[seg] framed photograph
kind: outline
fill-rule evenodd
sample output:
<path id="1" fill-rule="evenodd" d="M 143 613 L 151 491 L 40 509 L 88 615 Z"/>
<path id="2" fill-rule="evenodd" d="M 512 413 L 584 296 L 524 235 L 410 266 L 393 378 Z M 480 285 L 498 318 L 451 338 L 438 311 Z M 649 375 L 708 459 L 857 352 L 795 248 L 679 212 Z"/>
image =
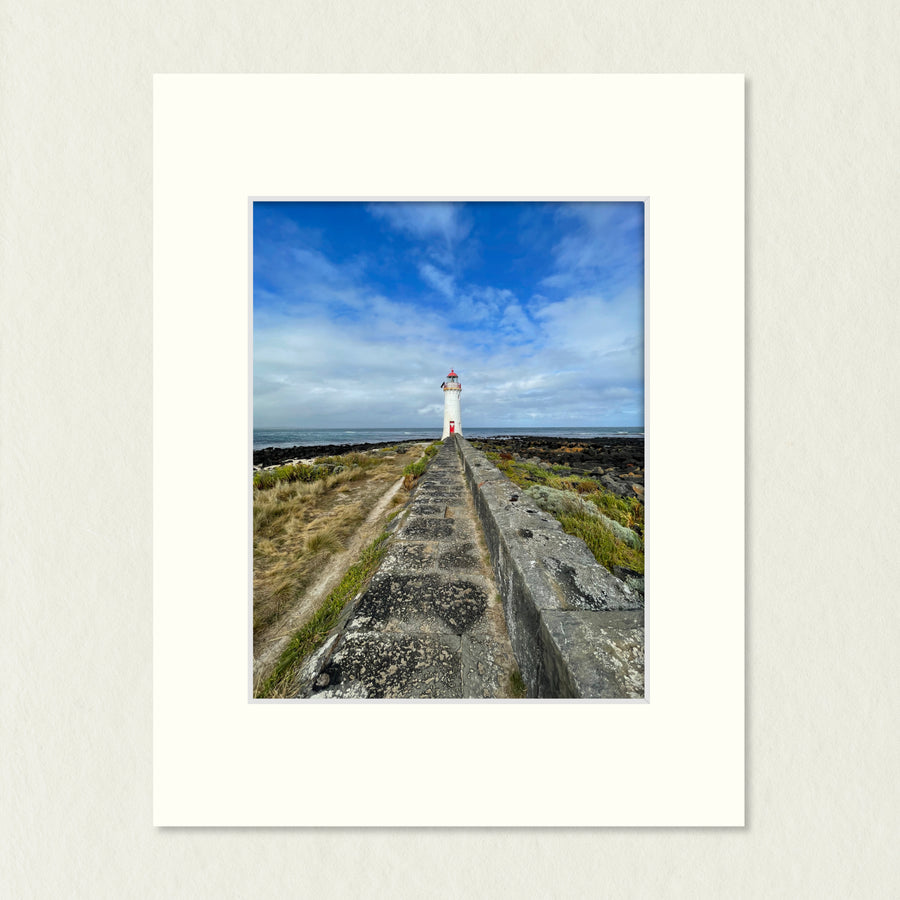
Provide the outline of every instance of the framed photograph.
<path id="1" fill-rule="evenodd" d="M 519 201 L 513 200 L 326 201 L 264 199 L 251 202 L 253 293 L 253 504 L 252 689 L 253 699 L 442 700 L 535 699 L 640 700 L 644 698 L 644 199 Z"/>
<path id="2" fill-rule="evenodd" d="M 744 813 L 744 404 L 743 391 L 744 117 L 742 76 L 156 76 L 154 97 L 154 822 L 159 825 L 741 825 Z M 589 540 L 553 513 L 550 491 L 568 492 L 584 518 L 603 515 L 639 555 L 595 565 L 609 575 L 607 608 L 535 600 L 544 637 L 530 650 L 494 576 L 509 569 L 475 528 L 489 518 L 528 541 L 527 515 L 591 553 Z M 272 675 L 310 616 L 297 608 L 298 583 L 331 599 L 342 583 L 343 561 L 377 544 L 384 528 L 393 535 L 363 598 L 352 590 L 306 654 Z M 573 652 L 610 630 L 613 614 L 632 666 L 589 682 Z M 590 427 L 644 437 L 640 471 L 592 459 Z M 399 596 L 412 584 L 433 598 L 411 625 Z M 447 659 L 415 684 L 395 660 Z M 588 578 L 558 549 L 557 586 Z M 449 575 L 464 583 L 465 604 L 446 593 Z M 378 678 L 369 678 L 376 651 L 390 640 Z M 282 519 L 289 501 L 293 530 L 258 527 Z M 631 779 L 606 777 L 625 759 Z M 518 445 L 522 429 L 548 444 Z M 640 623 L 640 685 L 634 674 Z M 510 481 L 481 477 L 500 468 Z"/>

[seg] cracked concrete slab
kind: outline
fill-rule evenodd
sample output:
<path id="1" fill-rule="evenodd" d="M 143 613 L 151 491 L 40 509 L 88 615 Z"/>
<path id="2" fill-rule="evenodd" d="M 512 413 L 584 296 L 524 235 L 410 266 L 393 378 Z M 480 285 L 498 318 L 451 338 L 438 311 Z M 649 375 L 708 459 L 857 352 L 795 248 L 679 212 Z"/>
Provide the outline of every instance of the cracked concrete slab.
<path id="1" fill-rule="evenodd" d="M 460 637 L 453 635 L 394 635 L 367 632 L 345 635 L 337 652 L 333 654 L 315 680 L 312 691 L 314 697 L 383 698 L 452 698 L 461 696 Z"/>
<path id="2" fill-rule="evenodd" d="M 604 612 L 580 610 L 576 611 L 544 611 L 541 616 L 544 645 L 557 650 L 545 654 L 545 665 L 548 670 L 548 679 L 557 685 L 553 696 L 588 696 L 600 698 L 640 698 L 644 696 L 644 610 L 614 611 Z M 566 659 L 565 670 L 556 663 L 559 659 Z"/>

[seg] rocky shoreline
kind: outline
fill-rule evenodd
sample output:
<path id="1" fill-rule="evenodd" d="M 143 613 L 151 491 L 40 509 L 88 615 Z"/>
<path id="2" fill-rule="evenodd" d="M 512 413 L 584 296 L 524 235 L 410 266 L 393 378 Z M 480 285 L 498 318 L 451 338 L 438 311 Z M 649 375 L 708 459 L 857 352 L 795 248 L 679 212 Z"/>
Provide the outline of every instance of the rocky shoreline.
<path id="1" fill-rule="evenodd" d="M 304 446 L 296 446 L 285 448 L 268 447 L 253 451 L 253 469 L 286 464 L 303 459 L 309 459 L 327 456 L 335 456 L 355 452 L 363 452 L 375 449 L 398 446 L 398 442 L 376 442 L 370 443 Z M 420 443 L 420 441 L 402 442 L 405 443 Z"/>
<path id="2" fill-rule="evenodd" d="M 614 494 L 624 497 L 632 496 L 643 500 L 644 488 L 644 439 L 627 437 L 570 438 L 517 436 L 509 437 L 472 438 L 471 443 L 481 449 L 510 454 L 519 460 L 565 467 L 572 474 L 591 476 Z"/>
<path id="3" fill-rule="evenodd" d="M 610 437 L 582 438 L 530 436 L 499 436 L 494 437 L 471 437 L 469 442 L 489 445 L 493 448 L 526 456 L 530 453 L 548 462 L 569 465 L 575 469 L 586 472 L 598 467 L 628 470 L 643 469 L 644 451 L 644 438 Z M 295 459 L 306 459 L 323 456 L 332 456 L 394 446 L 400 443 L 422 443 L 416 440 L 403 442 L 380 442 L 282 447 L 268 447 L 253 451 L 253 465 L 276 465 Z"/>

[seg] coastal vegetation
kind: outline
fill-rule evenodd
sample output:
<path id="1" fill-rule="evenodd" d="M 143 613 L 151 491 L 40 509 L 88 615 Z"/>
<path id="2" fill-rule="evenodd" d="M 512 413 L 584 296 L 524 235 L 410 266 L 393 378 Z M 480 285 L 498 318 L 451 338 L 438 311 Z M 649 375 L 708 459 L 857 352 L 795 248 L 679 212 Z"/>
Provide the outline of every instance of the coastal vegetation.
<path id="1" fill-rule="evenodd" d="M 582 539 L 600 564 L 609 570 L 619 566 L 643 575 L 644 569 L 643 534 L 644 530 L 644 504 L 639 498 L 618 496 L 607 489 L 592 475 L 574 473 L 569 467 L 559 464 L 534 462 L 518 459 L 511 453 L 492 450 L 485 444 L 475 443 L 498 468 L 519 487 L 526 491 L 559 521 L 566 532 Z M 550 488 L 549 492 L 541 492 L 535 488 Z"/>
<path id="2" fill-rule="evenodd" d="M 610 529 L 599 519 L 577 510 L 567 513 L 563 513 L 557 516 L 565 531 L 583 540 L 599 563 L 610 571 L 617 566 L 626 568 L 640 574 L 644 573 L 644 555 L 643 550 L 634 549 L 616 537 Z"/>
<path id="3" fill-rule="evenodd" d="M 408 470 L 421 473 L 437 449 L 425 448 L 418 442 L 388 448 L 319 458 L 314 463 L 282 465 L 253 473 L 253 632 L 256 696 L 274 696 L 286 687 L 286 673 L 316 641 L 344 589 L 349 589 L 370 571 L 373 541 L 392 517 L 397 516 L 409 495 Z M 290 665 L 278 656 L 286 640 L 293 648 Z M 274 677 L 273 663 L 280 668 L 281 676 Z M 402 478 L 403 484 L 388 498 Z M 303 636 L 308 626 L 313 630 Z"/>
<path id="4" fill-rule="evenodd" d="M 314 465 L 296 464 L 254 473 L 253 507 L 254 633 L 255 641 L 300 599 L 316 572 L 321 569 L 328 557 L 340 551 L 362 523 L 378 496 L 400 477 L 404 464 L 422 454 L 418 448 L 411 446 L 396 455 L 358 453 L 320 459 Z"/>
<path id="5" fill-rule="evenodd" d="M 363 476 L 366 469 L 379 464 L 384 459 L 363 453 L 351 453 L 344 456 L 334 456 L 321 458 L 314 464 L 296 463 L 254 473 L 253 484 L 255 489 L 264 490 L 272 487 L 279 483 L 312 483 L 331 476 L 348 472 L 343 481 L 354 480 Z"/>

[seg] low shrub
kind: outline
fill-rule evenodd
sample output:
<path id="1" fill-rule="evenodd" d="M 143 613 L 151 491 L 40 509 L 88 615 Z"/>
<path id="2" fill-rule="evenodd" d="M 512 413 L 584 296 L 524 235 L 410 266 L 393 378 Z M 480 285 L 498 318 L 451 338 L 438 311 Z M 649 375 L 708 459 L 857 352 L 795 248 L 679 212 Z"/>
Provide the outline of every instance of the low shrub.
<path id="1" fill-rule="evenodd" d="M 404 475 L 409 475 L 417 478 L 426 471 L 429 459 L 423 458 L 404 467 L 403 472 Z"/>
<path id="2" fill-rule="evenodd" d="M 604 513 L 624 526 L 643 536 L 644 522 L 644 504 L 636 498 L 622 498 L 604 490 L 598 490 L 598 492 L 590 494 L 588 498 L 594 504 Z"/>
<path id="3" fill-rule="evenodd" d="M 408 491 L 415 482 L 426 470 L 430 461 L 437 453 L 440 450 L 441 442 L 434 442 L 426 448 L 422 458 L 415 462 L 408 464 L 402 471 L 404 478 L 404 486 Z"/>

